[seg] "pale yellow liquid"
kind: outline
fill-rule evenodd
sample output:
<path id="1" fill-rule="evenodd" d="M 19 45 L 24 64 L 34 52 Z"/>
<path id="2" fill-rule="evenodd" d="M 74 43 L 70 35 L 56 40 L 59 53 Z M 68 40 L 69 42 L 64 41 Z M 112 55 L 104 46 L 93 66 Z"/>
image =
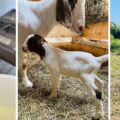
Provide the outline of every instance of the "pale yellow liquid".
<path id="1" fill-rule="evenodd" d="M 15 87 L 15 78 L 12 76 L 4 75 L 0 75 L 0 120 L 15 120 L 16 116 L 16 108 L 15 110 L 16 106 L 16 101 L 15 97 L 16 99 L 15 94 L 16 94 L 15 90 L 16 92 Z"/>
<path id="2" fill-rule="evenodd" d="M 15 111 L 12 107 L 6 106 L 2 106 L 1 104 L 0 109 L 0 120 L 15 120 Z"/>

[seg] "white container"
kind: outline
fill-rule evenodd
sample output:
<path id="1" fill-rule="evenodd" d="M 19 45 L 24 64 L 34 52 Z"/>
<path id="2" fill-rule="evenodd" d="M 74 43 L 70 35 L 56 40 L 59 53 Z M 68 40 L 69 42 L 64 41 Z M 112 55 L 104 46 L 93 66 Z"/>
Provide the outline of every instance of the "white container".
<path id="1" fill-rule="evenodd" d="M 0 120 L 15 120 L 16 112 L 16 83 L 15 78 L 14 76 L 6 75 L 1 75 L 0 73 Z"/>

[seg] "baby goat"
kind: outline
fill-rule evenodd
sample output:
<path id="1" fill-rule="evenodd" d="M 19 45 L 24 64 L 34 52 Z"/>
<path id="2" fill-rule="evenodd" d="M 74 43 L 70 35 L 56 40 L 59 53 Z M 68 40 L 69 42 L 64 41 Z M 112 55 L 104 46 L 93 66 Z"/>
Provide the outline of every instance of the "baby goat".
<path id="1" fill-rule="evenodd" d="M 90 92 L 94 97 L 96 101 L 96 112 L 94 116 L 93 115 L 93 120 L 98 120 L 103 117 L 102 95 L 103 90 L 103 82 L 99 77 L 98 79 L 97 72 L 98 72 L 100 68 L 102 63 L 106 62 L 108 59 L 108 55 L 104 55 L 99 57 L 96 57 L 89 53 L 83 52 L 66 51 L 58 48 L 55 48 L 47 43 L 42 37 L 36 34 L 31 34 L 33 35 L 29 35 L 27 39 L 25 41 L 22 48 L 24 52 L 34 52 L 38 54 L 43 62 L 46 64 L 50 71 L 52 76 L 52 91 L 50 97 L 51 98 L 56 98 L 57 96 L 57 91 L 59 84 L 59 78 L 61 74 L 80 78 L 84 84 L 89 90 Z M 96 86 L 95 82 L 96 80 L 97 84 Z"/>

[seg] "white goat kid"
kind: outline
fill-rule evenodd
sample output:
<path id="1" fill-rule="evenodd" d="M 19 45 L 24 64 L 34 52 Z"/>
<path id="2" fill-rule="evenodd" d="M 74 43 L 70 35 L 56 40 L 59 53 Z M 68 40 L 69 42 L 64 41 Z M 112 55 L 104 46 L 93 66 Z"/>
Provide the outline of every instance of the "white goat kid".
<path id="1" fill-rule="evenodd" d="M 50 97 L 51 98 L 56 98 L 57 96 L 57 92 L 59 84 L 59 78 L 61 74 L 80 78 L 80 79 L 85 85 L 89 90 L 90 92 L 94 97 L 96 101 L 96 112 L 94 116 L 93 115 L 93 120 L 98 120 L 102 117 L 103 117 L 102 95 L 103 90 L 103 82 L 99 77 L 98 79 L 97 73 L 100 68 L 102 63 L 106 62 L 108 59 L 108 55 L 100 56 L 101 57 L 96 57 L 89 53 L 83 52 L 78 52 L 68 51 L 62 50 L 58 48 L 55 48 L 49 45 L 41 36 L 35 34 L 31 34 L 33 35 L 28 36 L 23 45 L 23 51 L 30 52 L 34 52 L 38 54 L 43 62 L 44 62 L 49 69 L 51 73 L 52 77 L 52 91 Z M 97 84 L 97 85 L 95 84 L 96 82 Z"/>
<path id="2" fill-rule="evenodd" d="M 19 50 L 19 59 L 18 57 L 19 63 L 19 70 L 21 67 L 21 71 L 23 75 L 23 84 L 27 87 L 32 87 L 33 85 L 29 79 L 28 79 L 26 71 L 27 71 L 27 68 L 25 64 L 24 63 L 22 49 L 22 45 L 25 39 L 29 34 L 36 33 L 42 36 L 43 37 L 45 37 L 57 23 L 58 22 L 66 26 L 66 27 L 70 27 L 71 26 L 74 30 L 76 32 L 79 34 L 81 34 L 85 25 L 85 1 L 87 0 L 44 0 L 35 2 L 26 0 L 19 0 L 18 7 L 18 36 L 19 40 L 18 41 L 19 46 L 18 52 Z"/>

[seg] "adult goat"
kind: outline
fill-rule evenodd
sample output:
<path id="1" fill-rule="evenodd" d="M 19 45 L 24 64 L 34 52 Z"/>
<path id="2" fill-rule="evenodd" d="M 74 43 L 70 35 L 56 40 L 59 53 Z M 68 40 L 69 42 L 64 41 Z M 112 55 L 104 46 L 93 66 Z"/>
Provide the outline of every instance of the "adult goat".
<path id="1" fill-rule="evenodd" d="M 18 39 L 19 47 L 18 45 L 19 57 L 18 59 L 19 63 L 19 69 L 20 67 L 23 75 L 23 76 L 22 80 L 24 85 L 27 87 L 32 87 L 33 85 L 29 79 L 28 79 L 26 71 L 27 70 L 27 66 L 25 65 L 23 60 L 22 45 L 26 37 L 30 34 L 31 34 L 35 33 L 40 35 L 43 37 L 45 37 L 57 23 L 58 22 L 62 24 L 67 27 L 73 28 L 73 29 L 76 33 L 81 34 L 85 25 L 85 1 L 87 0 L 43 0 L 35 2 L 26 0 L 19 0 L 18 7 Z"/>

